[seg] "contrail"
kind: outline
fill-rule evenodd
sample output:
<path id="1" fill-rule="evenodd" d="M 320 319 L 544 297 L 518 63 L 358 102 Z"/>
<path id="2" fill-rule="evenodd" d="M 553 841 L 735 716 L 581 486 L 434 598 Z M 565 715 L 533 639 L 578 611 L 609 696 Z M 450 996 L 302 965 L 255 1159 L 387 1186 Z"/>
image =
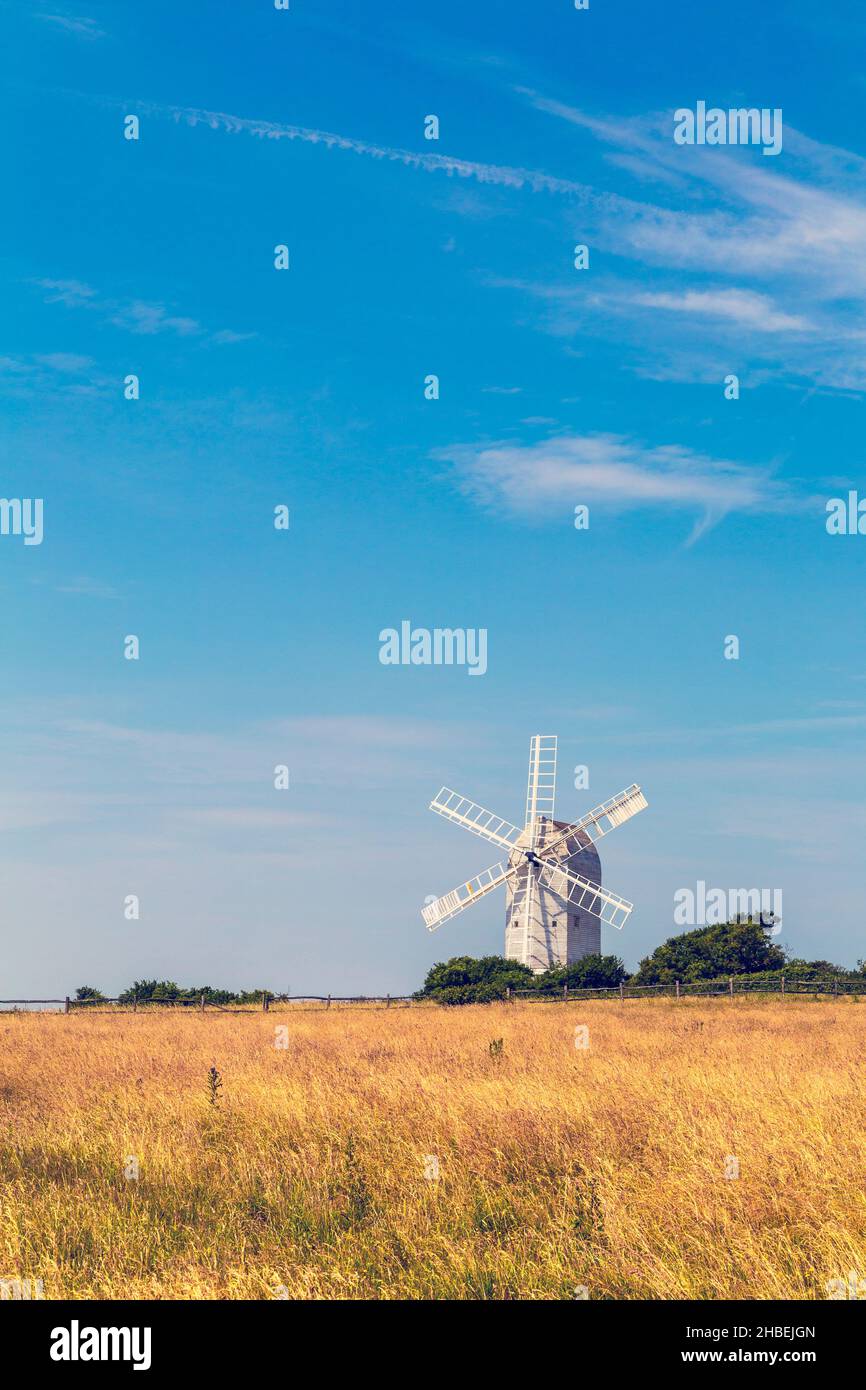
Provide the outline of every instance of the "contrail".
<path id="1" fill-rule="evenodd" d="M 374 159 L 394 162 L 430 172 L 440 172 L 489 185 L 562 195 L 597 204 L 616 205 L 620 210 L 637 205 L 614 195 L 600 195 L 587 185 L 525 168 L 495 165 L 443 155 L 382 146 L 323 130 L 244 117 L 201 109 L 133 101 L 126 103 L 125 109 L 133 107 L 150 116 L 168 117 L 193 127 L 202 124 L 231 133 L 246 133 L 268 140 L 292 140 L 344 150 Z"/>

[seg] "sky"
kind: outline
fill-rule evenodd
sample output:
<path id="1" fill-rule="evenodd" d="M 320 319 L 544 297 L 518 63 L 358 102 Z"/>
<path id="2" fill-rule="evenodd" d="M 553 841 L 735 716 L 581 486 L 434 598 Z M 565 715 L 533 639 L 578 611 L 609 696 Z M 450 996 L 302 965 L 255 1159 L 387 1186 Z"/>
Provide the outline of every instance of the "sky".
<path id="1" fill-rule="evenodd" d="M 853 5 L 640 3 L 630 0 L 456 3 L 208 3 L 17 0 L 0 4 L 6 199 L 0 262 L 5 308 L 0 356 L 2 497 L 43 500 L 43 543 L 0 534 L 0 996 L 61 997 L 85 982 L 110 993 L 141 977 L 305 993 L 409 993 L 437 959 L 502 952 L 505 902 L 497 893 L 428 935 L 419 907 L 497 860 L 497 851 L 427 810 L 443 783 L 513 821 L 522 820 L 530 735 L 559 735 L 558 817 L 569 821 L 636 781 L 650 806 L 600 845 L 605 884 L 636 906 L 623 932 L 603 929 L 603 946 L 631 967 L 674 932 L 674 894 L 697 884 L 782 891 L 782 944 L 794 955 L 854 964 L 864 950 L 865 537 L 827 533 L 827 501 L 861 488 L 866 377 L 866 158 L 863 12 Z M 781 110 L 783 147 L 677 145 L 673 112 L 697 105 Z M 381 631 L 411 625 L 487 631 L 487 668 L 381 664 Z M 289 270 L 274 268 L 277 245 L 289 247 Z"/>

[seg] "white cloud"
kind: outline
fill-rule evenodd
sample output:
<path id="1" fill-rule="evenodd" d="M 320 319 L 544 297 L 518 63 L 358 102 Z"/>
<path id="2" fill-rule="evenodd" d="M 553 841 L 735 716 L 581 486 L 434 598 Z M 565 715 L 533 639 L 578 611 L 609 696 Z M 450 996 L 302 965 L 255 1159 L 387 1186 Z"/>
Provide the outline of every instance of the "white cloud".
<path id="1" fill-rule="evenodd" d="M 253 333 L 247 332 L 239 332 L 229 329 L 223 329 L 212 334 L 211 339 L 213 343 L 218 345 L 233 344 L 249 340 L 257 335 Z"/>
<path id="2" fill-rule="evenodd" d="M 866 338 L 860 326 L 866 291 L 866 161 L 814 141 L 785 125 L 785 173 L 748 149 L 674 146 L 671 112 L 633 119 L 598 118 L 524 88 L 515 89 L 536 108 L 592 135 L 610 148 L 609 160 L 627 177 L 642 178 L 664 193 L 673 190 L 678 207 L 642 201 L 541 171 L 377 144 L 324 130 L 189 107 L 130 102 L 148 115 L 170 117 L 179 123 L 274 141 L 301 142 L 451 177 L 456 188 L 472 185 L 547 193 L 580 205 L 582 235 L 612 254 L 676 277 L 642 299 L 608 290 L 619 317 L 619 342 L 626 347 L 625 364 L 641 375 L 664 379 L 707 379 L 719 369 L 702 348 L 701 337 L 729 356 L 736 348 L 740 362 L 767 378 L 802 379 L 838 391 L 866 390 Z M 609 334 L 600 293 L 578 300 L 572 283 L 545 287 L 566 309 L 559 316 L 551 306 L 543 326 L 566 337 L 579 328 Z M 651 364 L 647 352 L 647 313 L 677 313 L 681 327 L 653 335 Z M 682 285 L 687 274 L 737 278 L 735 286 Z M 193 322 L 165 316 L 164 326 L 192 334 Z M 757 330 L 744 345 L 741 329 Z M 523 286 L 540 295 L 540 286 Z"/>
<path id="3" fill-rule="evenodd" d="M 65 352 L 51 352 L 35 355 L 28 360 L 9 358 L 0 358 L 0 378 L 6 377 L 3 383 L 4 395 L 28 399 L 48 388 L 55 394 L 62 392 L 64 398 L 84 394 L 97 394 L 100 386 L 105 384 L 93 373 L 94 363 L 90 357 L 81 354 Z M 87 380 L 75 380 L 83 375 Z"/>
<path id="4" fill-rule="evenodd" d="M 579 503 L 598 504 L 620 511 L 644 507 L 678 508 L 699 513 L 690 541 L 732 511 L 774 511 L 796 505 L 784 485 L 774 480 L 767 469 L 747 468 L 730 461 L 713 459 L 677 445 L 650 446 L 613 434 L 563 435 L 532 444 L 498 443 L 485 446 L 459 445 L 436 452 L 435 457 L 455 463 L 464 489 L 484 505 L 504 505 L 515 514 L 537 514 L 555 507 L 567 508 Z"/>
<path id="5" fill-rule="evenodd" d="M 117 326 L 127 328 L 134 333 L 150 335 L 165 331 L 172 331 L 181 336 L 188 336 L 202 334 L 202 325 L 192 318 L 169 315 L 162 304 L 134 301 L 117 310 L 111 317 L 111 322 Z"/>
<path id="6" fill-rule="evenodd" d="M 114 598 L 119 596 L 118 591 L 111 586 L 86 576 L 78 576 L 56 586 L 57 592 L 72 595 L 99 598 Z"/>
<path id="7" fill-rule="evenodd" d="M 861 323 L 866 291 L 866 161 L 850 153 L 822 145 L 785 124 L 785 167 L 772 168 L 752 149 L 675 146 L 672 137 L 673 111 L 631 119 L 599 118 L 524 88 L 517 89 L 535 108 L 585 131 L 610 148 L 610 163 L 649 183 L 674 186 L 677 206 L 667 207 L 621 199 L 600 216 L 590 230 L 607 250 L 660 272 L 676 273 L 674 283 L 642 296 L 607 291 L 621 317 L 620 330 L 628 334 L 627 309 L 679 312 L 684 326 L 666 342 L 661 326 L 653 338 L 653 368 L 636 367 L 644 375 L 667 375 L 662 358 L 682 350 L 686 318 L 693 320 L 694 360 L 700 361 L 700 339 L 725 331 L 727 350 L 735 346 L 770 376 L 800 377 L 839 390 L 866 390 L 866 354 Z M 560 319 L 551 313 L 545 326 L 554 331 L 574 331 L 574 290 L 562 285 L 548 287 L 569 311 Z M 646 315 L 638 311 L 631 326 L 631 346 L 645 358 Z M 706 274 L 737 279 L 734 289 L 705 287 Z M 744 342 L 736 335 L 742 326 L 761 334 Z M 582 327 L 601 304 L 601 298 L 583 314 Z M 688 273 L 701 277 L 701 283 L 682 286 Z M 768 335 L 788 335 L 783 345 Z"/>
<path id="8" fill-rule="evenodd" d="M 42 279 L 36 282 L 46 292 L 46 303 L 61 303 L 70 309 L 84 308 L 96 311 L 109 323 L 138 335 L 153 335 L 169 332 L 183 338 L 200 337 L 213 344 L 220 345 L 240 342 L 256 335 L 249 333 L 240 333 L 228 328 L 210 332 L 195 318 L 170 313 L 162 303 L 137 300 L 125 302 L 103 297 L 92 287 L 77 280 L 58 280 Z M 64 354 L 54 354 L 59 360 Z"/>
<path id="9" fill-rule="evenodd" d="M 75 374 L 86 370 L 94 365 L 93 360 L 89 357 L 80 354 L 61 352 L 36 355 L 35 361 L 54 370 L 66 374 Z"/>
<path id="10" fill-rule="evenodd" d="M 649 292 L 633 295 L 632 302 L 640 305 L 728 320 L 737 325 L 763 332 L 807 331 L 810 325 L 804 318 L 779 311 L 766 296 L 752 291 L 732 288 L 709 291 L 690 290 L 682 293 Z"/>
<path id="11" fill-rule="evenodd" d="M 97 39 L 105 36 L 105 31 L 100 29 L 96 21 L 91 18 L 45 13 L 38 13 L 35 17 L 47 23 L 53 24 L 66 31 L 90 39 Z"/>
<path id="12" fill-rule="evenodd" d="M 46 296 L 46 302 L 51 303 L 59 302 L 64 304 L 68 307 L 89 307 L 96 296 L 96 291 L 91 287 L 77 280 L 61 280 L 43 279 L 37 282 L 49 292 Z"/>

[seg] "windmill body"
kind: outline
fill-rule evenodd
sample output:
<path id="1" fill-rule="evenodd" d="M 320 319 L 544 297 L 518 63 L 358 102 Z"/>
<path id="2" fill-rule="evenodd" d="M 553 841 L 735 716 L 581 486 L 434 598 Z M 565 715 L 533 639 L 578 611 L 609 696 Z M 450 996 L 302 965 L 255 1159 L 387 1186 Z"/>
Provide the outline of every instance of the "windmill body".
<path id="1" fill-rule="evenodd" d="M 498 847 L 504 859 L 422 909 L 423 920 L 431 932 L 501 885 L 506 889 L 506 956 L 529 966 L 536 973 L 572 963 L 587 955 L 601 952 L 601 922 L 621 928 L 633 906 L 603 887 L 596 841 L 648 805 L 640 787 L 634 784 L 573 823 L 554 820 L 557 744 L 556 736 L 535 735 L 531 738 L 525 821 L 521 829 L 448 788 L 442 788 L 429 806 L 432 810 Z"/>
<path id="2" fill-rule="evenodd" d="M 506 885 L 505 956 L 526 963 L 536 972 L 572 963 L 589 954 L 599 954 L 601 949 L 601 922 L 597 915 L 572 903 L 551 888 L 538 887 L 530 899 L 528 892 L 529 863 L 522 855 L 516 856 L 517 878 Z M 568 870 L 594 884 L 601 885 L 601 866 L 598 853 L 592 844 L 584 847 L 572 839 L 565 865 Z M 566 822 L 545 819 L 539 827 L 537 849 L 543 853 L 545 845 L 569 828 Z M 530 912 L 528 952 L 526 947 L 524 915 Z"/>

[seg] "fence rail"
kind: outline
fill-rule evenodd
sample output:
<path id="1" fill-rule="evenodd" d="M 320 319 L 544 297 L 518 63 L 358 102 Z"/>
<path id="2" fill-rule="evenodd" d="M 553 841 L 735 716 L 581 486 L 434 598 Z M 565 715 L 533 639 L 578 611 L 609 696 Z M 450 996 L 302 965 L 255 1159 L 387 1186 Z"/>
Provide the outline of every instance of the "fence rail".
<path id="1" fill-rule="evenodd" d="M 246 1005 L 235 1002 L 221 1003 L 208 999 L 206 995 L 169 999 L 129 997 L 80 999 L 70 997 L 46 999 L 0 999 L 0 1009 L 4 1006 L 57 1005 L 66 1013 L 81 1011 L 94 1012 L 113 1012 L 117 1009 L 132 1011 L 163 1008 L 207 1010 L 225 1013 L 241 1013 L 268 1012 L 272 1006 L 286 1003 L 321 1004 L 326 1010 L 334 1004 L 371 1004 L 389 1008 L 395 1005 L 404 1005 L 413 1001 L 414 996 L 326 996 L 275 994 L 267 993 L 258 1001 L 253 1001 Z"/>
<path id="2" fill-rule="evenodd" d="M 509 998 L 524 998 L 541 1002 L 560 1002 L 564 1000 L 590 998 L 628 1000 L 665 997 L 677 998 L 692 997 L 710 997 L 765 994 L 777 994 L 783 997 L 791 995 L 866 995 L 866 980 L 848 980 L 835 977 L 822 979 L 789 976 L 781 972 L 778 979 L 755 979 L 749 976 L 730 976 L 727 981 L 691 982 L 676 981 L 670 984 L 654 985 L 629 985 L 589 988 L 576 988 L 565 985 L 555 990 L 509 990 Z"/>
<path id="3" fill-rule="evenodd" d="M 749 976 L 730 976 L 726 982 L 676 982 L 662 985 L 622 985 L 591 988 L 577 988 L 564 985 L 553 990 L 508 989 L 507 1001 L 521 999 L 544 1003 L 594 999 L 627 1001 L 651 998 L 702 998 L 767 994 L 786 996 L 866 996 L 866 979 L 860 981 L 835 978 L 806 978 L 780 973 L 778 979 L 755 979 Z M 0 1009 L 6 1006 L 56 1005 L 66 1014 L 82 1011 L 94 1013 L 162 1009 L 190 1009 L 233 1014 L 265 1012 L 281 1004 L 307 1004 L 328 1009 L 333 1005 L 371 1005 L 387 1008 L 418 1003 L 413 996 L 358 996 L 265 994 L 261 1000 L 244 1005 L 233 1002 L 224 1004 L 209 1000 L 203 995 L 173 999 L 129 998 L 74 999 L 70 997 L 46 999 L 0 999 Z"/>

